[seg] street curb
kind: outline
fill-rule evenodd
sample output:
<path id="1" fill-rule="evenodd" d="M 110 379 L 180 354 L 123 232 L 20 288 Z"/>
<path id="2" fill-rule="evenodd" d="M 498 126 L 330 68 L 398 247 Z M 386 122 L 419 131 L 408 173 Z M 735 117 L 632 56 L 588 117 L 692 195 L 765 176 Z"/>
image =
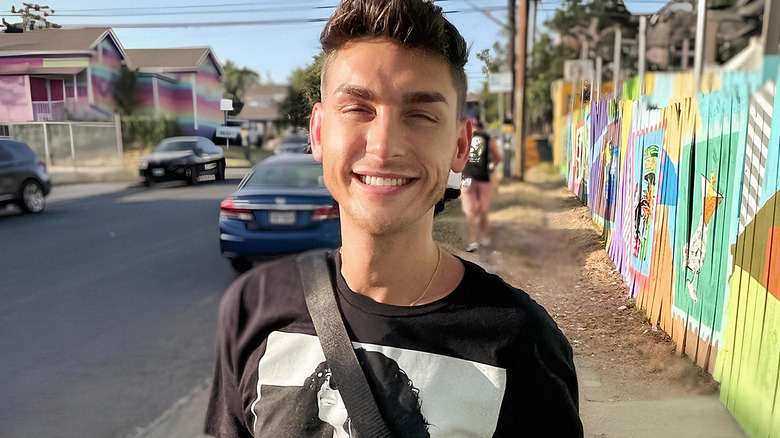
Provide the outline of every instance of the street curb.
<path id="1" fill-rule="evenodd" d="M 68 184 L 95 183 L 108 182 L 117 182 L 134 181 L 138 179 L 137 171 L 119 167 L 114 167 L 110 168 L 52 168 L 48 170 L 53 186 Z"/>

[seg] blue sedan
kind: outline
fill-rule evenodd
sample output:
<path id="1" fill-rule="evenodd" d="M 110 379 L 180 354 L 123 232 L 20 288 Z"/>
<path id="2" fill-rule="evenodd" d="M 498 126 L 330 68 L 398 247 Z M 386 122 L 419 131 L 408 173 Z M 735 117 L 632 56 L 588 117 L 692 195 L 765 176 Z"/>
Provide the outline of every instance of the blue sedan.
<path id="1" fill-rule="evenodd" d="M 222 201 L 219 221 L 220 235 L 220 244 L 222 255 L 230 260 L 233 267 L 241 273 L 252 267 L 252 261 L 317 248 L 338 248 L 341 244 L 339 213 L 338 205 L 324 185 L 322 165 L 309 154 L 283 154 L 269 157 L 256 165 L 242 181 L 235 192 Z"/>

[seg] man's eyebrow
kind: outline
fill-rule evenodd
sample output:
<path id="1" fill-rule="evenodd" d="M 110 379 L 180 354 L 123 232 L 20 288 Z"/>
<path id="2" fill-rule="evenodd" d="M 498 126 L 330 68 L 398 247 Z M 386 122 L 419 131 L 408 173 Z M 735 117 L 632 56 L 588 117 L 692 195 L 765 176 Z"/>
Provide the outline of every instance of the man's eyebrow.
<path id="1" fill-rule="evenodd" d="M 422 92 L 416 92 L 406 93 L 403 97 L 403 104 L 439 103 L 438 102 L 449 104 L 446 99 L 441 93 L 432 91 L 428 92 L 420 91 Z M 370 101 L 375 100 L 375 95 L 370 89 L 361 86 L 348 84 L 343 84 L 336 89 L 335 94 L 346 94 L 363 100 Z"/>
<path id="2" fill-rule="evenodd" d="M 360 99 L 369 101 L 373 100 L 374 95 L 368 88 L 355 85 L 345 84 L 340 86 L 335 90 L 335 94 L 343 93 Z"/>
<path id="3" fill-rule="evenodd" d="M 449 104 L 446 99 L 441 93 L 437 92 L 414 92 L 405 94 L 403 98 L 403 103 L 406 104 L 436 103 L 440 102 L 445 104 Z"/>

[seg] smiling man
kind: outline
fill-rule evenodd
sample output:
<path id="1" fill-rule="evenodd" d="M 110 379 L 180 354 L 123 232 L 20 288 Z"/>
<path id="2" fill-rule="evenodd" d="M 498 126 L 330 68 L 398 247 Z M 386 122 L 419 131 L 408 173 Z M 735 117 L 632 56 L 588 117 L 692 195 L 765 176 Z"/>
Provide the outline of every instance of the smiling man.
<path id="1" fill-rule="evenodd" d="M 360 361 L 384 419 L 393 436 L 582 437 L 576 377 L 570 345 L 546 311 L 522 291 L 512 287 L 480 267 L 443 251 L 432 238 L 434 205 L 443 196 L 450 171 L 461 172 L 468 158 L 473 126 L 463 115 L 466 90 L 464 67 L 468 57 L 465 41 L 433 2 L 420 0 L 343 0 L 320 36 L 324 54 L 321 101 L 313 108 L 310 129 L 314 158 L 323 163 L 325 184 L 340 206 L 343 247 L 326 255 L 335 279 L 336 299 L 353 346 L 386 360 Z M 301 384 L 324 357 L 305 302 L 300 275 L 294 258 L 289 257 L 259 266 L 238 279 L 225 294 L 220 307 L 217 365 L 205 430 L 215 436 L 330 436 L 328 427 L 301 413 L 305 398 Z M 405 409 L 387 402 L 394 386 L 406 388 L 410 401 Z M 342 429 L 351 433 L 348 418 Z"/>

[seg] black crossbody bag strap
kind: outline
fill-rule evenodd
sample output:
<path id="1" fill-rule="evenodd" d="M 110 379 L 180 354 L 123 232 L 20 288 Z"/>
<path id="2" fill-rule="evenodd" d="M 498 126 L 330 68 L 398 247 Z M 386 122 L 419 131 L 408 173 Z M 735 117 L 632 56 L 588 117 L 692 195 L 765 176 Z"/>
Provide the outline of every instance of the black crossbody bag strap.
<path id="1" fill-rule="evenodd" d="M 304 253 L 296 258 L 303 284 L 305 300 L 328 365 L 338 385 L 338 390 L 343 400 L 352 423 L 360 436 L 367 438 L 392 438 L 391 434 L 382 418 L 363 371 L 359 363 L 343 322 L 335 297 L 335 293 L 325 251 L 317 250 Z"/>

